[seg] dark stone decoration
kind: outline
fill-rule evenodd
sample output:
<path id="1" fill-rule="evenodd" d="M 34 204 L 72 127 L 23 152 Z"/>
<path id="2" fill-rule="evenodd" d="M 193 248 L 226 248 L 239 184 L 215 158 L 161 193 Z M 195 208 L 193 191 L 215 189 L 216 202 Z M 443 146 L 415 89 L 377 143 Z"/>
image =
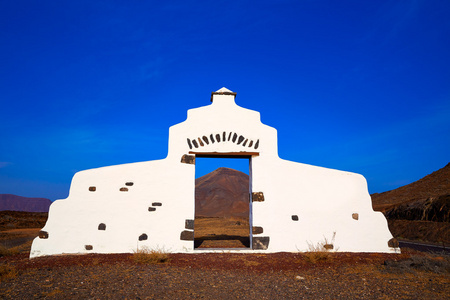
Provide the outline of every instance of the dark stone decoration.
<path id="1" fill-rule="evenodd" d="M 291 217 L 293 221 L 298 221 L 299 219 L 298 215 L 292 215 Z"/>
<path id="2" fill-rule="evenodd" d="M 186 219 L 185 222 L 185 228 L 188 229 L 194 230 L 194 220 L 190 219 Z"/>
<path id="3" fill-rule="evenodd" d="M 162 206 L 162 203 L 160 202 L 154 202 L 153 201 L 152 206 Z"/>
<path id="4" fill-rule="evenodd" d="M 181 232 L 180 236 L 180 240 L 189 241 L 195 240 L 194 239 L 194 232 L 192 231 L 185 230 Z"/>
<path id="5" fill-rule="evenodd" d="M 358 220 L 359 218 L 359 214 L 358 213 L 354 213 L 353 212 L 352 217 L 354 220 Z"/>
<path id="6" fill-rule="evenodd" d="M 270 237 L 253 237 L 252 242 L 252 249 L 255 250 L 267 250 L 270 241 Z"/>
<path id="7" fill-rule="evenodd" d="M 263 192 L 253 192 L 252 195 L 252 202 L 263 202 L 264 200 L 264 196 Z"/>
<path id="8" fill-rule="evenodd" d="M 263 232 L 263 227 L 257 226 L 253 226 L 252 229 L 252 234 L 262 234 Z"/>
<path id="9" fill-rule="evenodd" d="M 106 225 L 104 223 L 100 223 L 98 226 L 98 230 L 106 230 Z"/>
<path id="10" fill-rule="evenodd" d="M 332 244 L 324 244 L 323 247 L 327 250 L 332 250 L 334 247 L 334 245 Z"/>
<path id="11" fill-rule="evenodd" d="M 388 242 L 388 246 L 393 248 L 397 248 L 399 247 L 399 243 L 397 239 L 395 238 L 391 238 Z"/>
<path id="12" fill-rule="evenodd" d="M 120 188 L 120 191 L 123 192 L 127 192 L 128 190 L 128 188 L 127 187 L 124 187 Z"/>
<path id="13" fill-rule="evenodd" d="M 140 235 L 138 239 L 139 239 L 139 241 L 147 240 L 148 238 L 147 234 L 144 233 Z"/>
<path id="14" fill-rule="evenodd" d="M 148 210 L 149 212 L 156 211 L 156 208 L 152 207 L 149 207 Z"/>
<path id="15" fill-rule="evenodd" d="M 93 250 L 93 246 L 91 245 L 85 245 L 85 249 L 88 250 Z"/>
<path id="16" fill-rule="evenodd" d="M 186 155 L 183 155 L 181 159 L 181 163 L 191 164 L 195 164 L 195 155 L 190 155 L 184 154 Z"/>
<path id="17" fill-rule="evenodd" d="M 89 191 L 94 192 L 96 191 L 96 187 L 94 186 L 90 186 L 89 189 Z"/>
<path id="18" fill-rule="evenodd" d="M 132 186 L 135 184 L 132 182 L 126 182 L 125 185 L 128 186 Z"/>
<path id="19" fill-rule="evenodd" d="M 227 132 L 223 130 L 222 134 L 218 133 L 214 133 L 209 135 L 209 139 L 206 135 L 192 139 L 187 138 L 187 142 L 189 149 L 193 149 L 193 147 L 197 148 L 206 146 L 210 144 L 210 141 L 213 145 L 216 141 L 218 143 L 222 142 L 231 141 L 243 147 L 247 147 L 252 148 L 254 145 L 254 149 L 257 149 L 259 146 L 259 140 L 255 143 L 251 140 L 242 135 L 238 135 L 237 133 L 233 132 L 229 132 L 227 137 Z"/>
<path id="20" fill-rule="evenodd" d="M 43 230 L 39 231 L 39 238 L 42 239 L 48 239 L 49 235 L 47 231 L 41 231 Z"/>

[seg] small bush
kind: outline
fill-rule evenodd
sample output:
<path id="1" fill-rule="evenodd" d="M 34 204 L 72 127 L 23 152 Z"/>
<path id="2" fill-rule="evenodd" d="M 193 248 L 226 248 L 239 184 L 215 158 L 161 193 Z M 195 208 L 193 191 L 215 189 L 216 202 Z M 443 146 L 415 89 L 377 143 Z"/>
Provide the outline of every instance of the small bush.
<path id="1" fill-rule="evenodd" d="M 134 261 L 138 263 L 151 264 L 165 263 L 169 261 L 170 259 L 169 254 L 163 249 L 158 248 L 156 249 L 150 249 L 146 247 L 141 248 L 135 251 L 132 257 Z"/>
<path id="2" fill-rule="evenodd" d="M 329 260 L 331 259 L 331 254 L 330 256 L 329 250 L 320 250 L 322 251 L 316 250 L 312 250 L 314 251 L 309 251 L 304 253 L 304 256 L 305 260 L 311 263 L 315 263 Z"/>
<path id="3" fill-rule="evenodd" d="M 335 231 L 331 240 L 330 243 L 326 237 L 323 242 L 319 242 L 315 245 L 311 243 L 308 243 L 308 246 L 309 250 L 303 254 L 306 261 L 313 263 L 315 263 L 323 261 L 331 260 L 332 256 L 330 254 L 334 247 L 334 241 L 336 233 Z"/>

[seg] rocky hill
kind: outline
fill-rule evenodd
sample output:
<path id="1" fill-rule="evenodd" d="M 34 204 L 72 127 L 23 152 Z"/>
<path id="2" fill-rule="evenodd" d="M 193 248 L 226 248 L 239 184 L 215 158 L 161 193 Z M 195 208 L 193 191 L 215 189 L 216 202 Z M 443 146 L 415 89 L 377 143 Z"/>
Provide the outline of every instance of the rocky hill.
<path id="1" fill-rule="evenodd" d="M 195 199 L 196 211 L 196 217 L 241 217 L 248 218 L 249 214 L 249 176 L 242 172 L 233 169 L 225 168 L 219 168 L 214 171 L 201 177 L 196 179 Z"/>
<path id="2" fill-rule="evenodd" d="M 8 210 L 11 211 L 15 211 L 38 212 L 48 212 L 51 201 L 45 198 L 33 198 L 23 197 L 15 195 L 9 194 L 0 194 L 0 211 Z"/>
<path id="3" fill-rule="evenodd" d="M 394 190 L 372 195 L 373 206 L 374 210 L 382 211 L 388 220 L 390 230 L 395 237 L 407 239 L 433 242 L 446 244 L 450 243 L 450 162 L 445 167 L 434 172 L 417 181 Z"/>
<path id="4" fill-rule="evenodd" d="M 384 212 L 395 207 L 400 205 L 417 203 L 433 201 L 441 196 L 450 195 L 450 162 L 446 166 L 428 175 L 417 181 L 412 183 L 387 192 L 371 194 L 374 211 L 375 210 Z"/>

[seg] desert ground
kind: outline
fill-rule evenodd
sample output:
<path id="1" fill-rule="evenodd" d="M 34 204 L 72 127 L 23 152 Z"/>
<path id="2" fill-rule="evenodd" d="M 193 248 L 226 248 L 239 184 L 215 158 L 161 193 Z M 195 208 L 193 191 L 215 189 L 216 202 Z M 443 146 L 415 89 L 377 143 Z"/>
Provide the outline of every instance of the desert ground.
<path id="1" fill-rule="evenodd" d="M 447 254 L 419 252 L 405 247 L 400 254 L 360 253 L 337 253 L 322 251 L 314 251 L 303 253 L 247 254 L 229 253 L 221 249 L 216 253 L 170 254 L 159 251 L 145 251 L 133 254 L 85 255 L 66 255 L 28 259 L 31 242 L 45 222 L 45 215 L 36 223 L 37 215 L 30 217 L 33 222 L 26 222 L 27 214 L 21 216 L 2 212 L 0 216 L 0 299 L 65 299 L 69 298 L 84 299 L 184 299 L 193 298 L 216 299 L 416 299 L 448 299 L 450 295 L 450 258 Z M 199 248 L 245 248 L 249 230 L 248 221 L 237 218 L 197 218 L 195 222 L 195 239 Z"/>

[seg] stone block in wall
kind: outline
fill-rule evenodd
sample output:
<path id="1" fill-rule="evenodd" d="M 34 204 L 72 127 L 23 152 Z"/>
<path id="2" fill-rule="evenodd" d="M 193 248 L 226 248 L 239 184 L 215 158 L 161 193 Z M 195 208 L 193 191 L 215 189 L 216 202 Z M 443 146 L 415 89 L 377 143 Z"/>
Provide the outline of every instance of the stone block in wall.
<path id="1" fill-rule="evenodd" d="M 47 231 L 41 231 L 43 230 L 39 231 L 39 238 L 42 239 L 48 239 L 49 235 Z"/>
<path id="2" fill-rule="evenodd" d="M 191 164 L 195 164 L 195 157 L 194 155 L 190 155 L 184 154 L 186 155 L 183 155 L 181 159 L 181 163 Z"/>
<path id="3" fill-rule="evenodd" d="M 330 250 L 334 249 L 334 245 L 332 244 L 324 244 L 323 246 L 326 250 Z"/>
<path id="4" fill-rule="evenodd" d="M 270 239 L 270 237 L 266 237 L 253 237 L 252 240 L 252 249 L 255 250 L 267 250 L 269 245 Z"/>
<path id="5" fill-rule="evenodd" d="M 252 233 L 255 234 L 262 234 L 263 232 L 263 227 L 257 226 L 253 226 L 252 229 Z"/>
<path id="6" fill-rule="evenodd" d="M 190 219 L 186 219 L 185 222 L 185 228 L 188 229 L 194 230 L 194 220 Z"/>
<path id="7" fill-rule="evenodd" d="M 181 232 L 180 236 L 180 240 L 190 241 L 194 240 L 194 232 L 192 231 L 185 230 Z"/>
<path id="8" fill-rule="evenodd" d="M 395 238 L 391 238 L 388 242 L 388 246 L 394 248 L 398 248 L 399 246 L 398 240 Z"/>
<path id="9" fill-rule="evenodd" d="M 252 202 L 262 202 L 266 199 L 264 199 L 264 195 L 263 192 L 253 192 L 252 195 Z"/>

